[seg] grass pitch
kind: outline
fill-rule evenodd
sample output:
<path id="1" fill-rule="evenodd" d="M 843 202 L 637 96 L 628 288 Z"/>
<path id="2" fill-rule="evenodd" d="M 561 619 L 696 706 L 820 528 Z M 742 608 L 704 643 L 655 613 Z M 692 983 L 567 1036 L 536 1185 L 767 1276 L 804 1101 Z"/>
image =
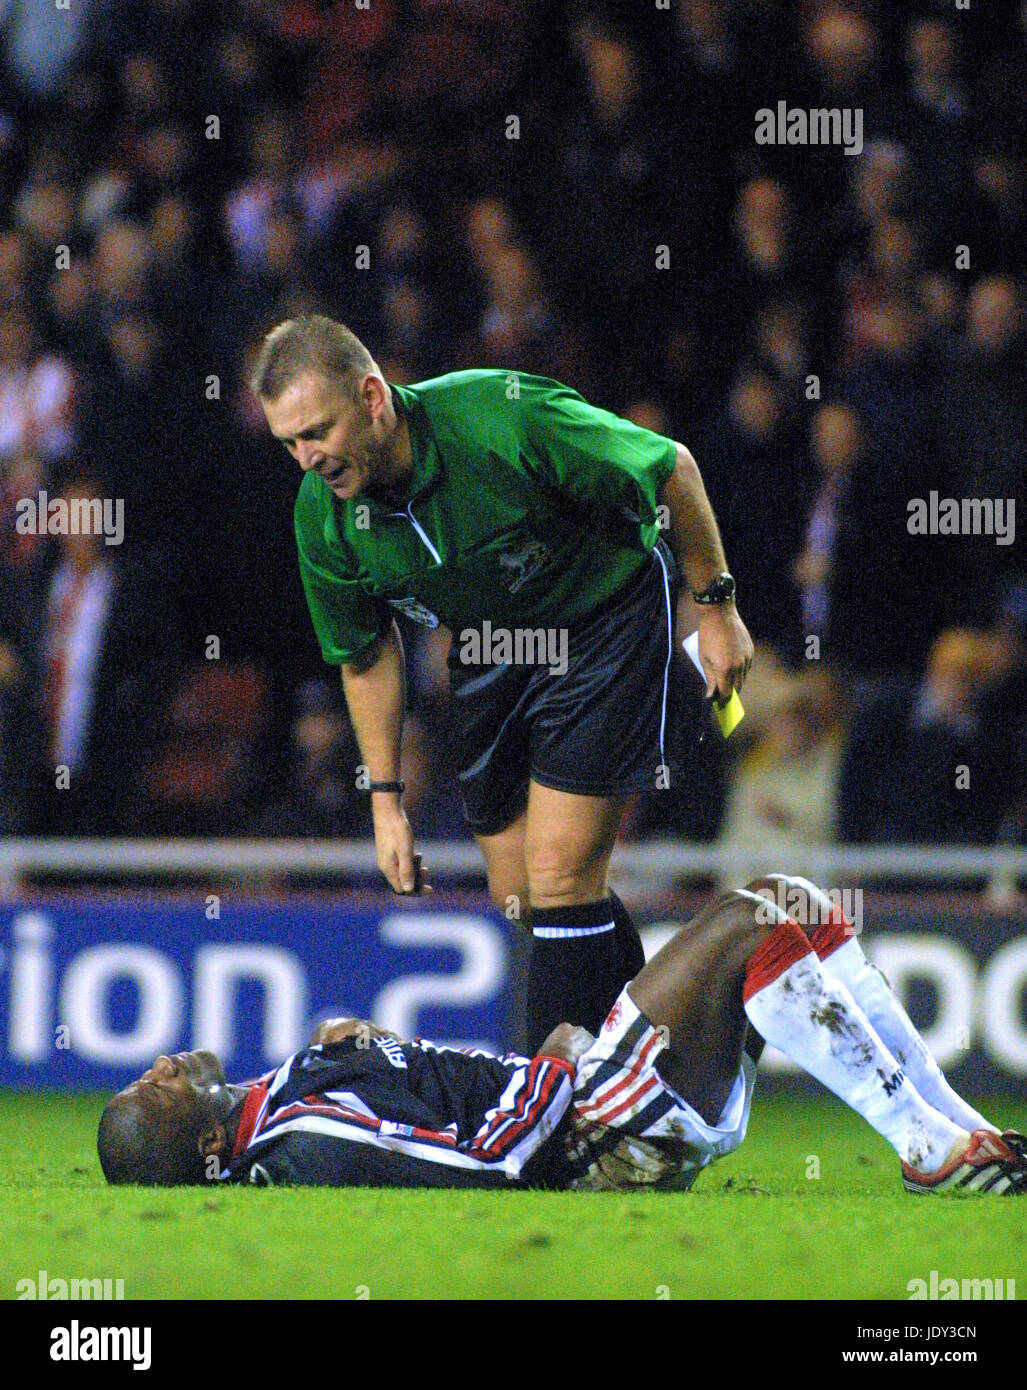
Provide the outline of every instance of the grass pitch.
<path id="1" fill-rule="evenodd" d="M 579 1194 L 353 1190 L 185 1189 L 109 1189 L 103 1182 L 93 1144 L 103 1097 L 0 1093 L 0 1297 L 14 1299 L 19 1278 L 121 1278 L 127 1299 L 355 1298 L 907 1299 L 910 1279 L 1012 1278 L 1027 1297 L 1027 1203 L 1002 1198 L 917 1198 L 902 1191 L 896 1157 L 861 1121 L 832 1101 L 756 1095 L 748 1138 L 739 1152 L 704 1172 L 690 1194 Z M 1004 1102 L 985 1107 L 997 1123 L 1024 1126 L 1024 1103 Z"/>

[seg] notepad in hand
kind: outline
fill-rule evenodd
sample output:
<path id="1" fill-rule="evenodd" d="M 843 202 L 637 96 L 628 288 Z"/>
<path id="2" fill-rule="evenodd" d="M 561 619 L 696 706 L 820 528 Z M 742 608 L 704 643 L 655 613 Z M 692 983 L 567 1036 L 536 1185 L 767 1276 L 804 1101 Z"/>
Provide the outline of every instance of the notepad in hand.
<path id="1" fill-rule="evenodd" d="M 720 707 L 714 702 L 712 706 L 714 716 L 725 738 L 729 737 L 744 716 L 744 709 L 737 690 L 732 690 L 731 696 L 724 706 Z M 699 635 L 697 630 L 683 640 L 683 648 L 705 683 L 707 678 L 698 652 Z"/>

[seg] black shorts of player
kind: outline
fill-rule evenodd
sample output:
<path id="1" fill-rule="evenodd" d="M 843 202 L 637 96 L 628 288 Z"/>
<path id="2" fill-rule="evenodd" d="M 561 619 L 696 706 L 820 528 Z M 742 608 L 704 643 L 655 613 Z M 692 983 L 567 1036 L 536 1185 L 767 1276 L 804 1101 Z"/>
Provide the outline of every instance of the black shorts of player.
<path id="1" fill-rule="evenodd" d="M 488 835 L 506 828 L 526 806 L 529 779 L 549 788 L 585 795 L 610 796 L 679 785 L 683 724 L 695 721 L 695 704 L 686 699 L 683 672 L 673 651 L 674 613 L 680 577 L 669 549 L 661 541 L 629 584 L 582 621 L 566 629 L 566 670 L 562 664 L 468 664 L 460 661 L 460 643 L 455 637 L 448 662 L 454 702 L 455 753 L 465 818 L 473 832 Z"/>

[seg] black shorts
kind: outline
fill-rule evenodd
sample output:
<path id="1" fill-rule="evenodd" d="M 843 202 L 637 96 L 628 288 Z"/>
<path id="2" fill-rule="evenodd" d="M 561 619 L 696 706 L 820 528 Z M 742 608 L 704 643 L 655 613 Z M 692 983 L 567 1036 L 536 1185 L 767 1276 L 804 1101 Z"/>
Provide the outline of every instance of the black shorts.
<path id="1" fill-rule="evenodd" d="M 695 720 L 695 705 L 685 697 L 684 673 L 673 650 L 674 614 L 680 579 L 671 552 L 661 541 L 635 579 L 599 609 L 566 630 L 566 670 L 561 675 L 548 664 L 467 664 L 460 661 L 460 643 L 455 636 L 449 658 L 459 783 L 467 823 L 476 834 L 493 834 L 505 828 L 526 806 L 529 778 L 549 788 L 602 797 L 678 786 L 683 723 Z"/>

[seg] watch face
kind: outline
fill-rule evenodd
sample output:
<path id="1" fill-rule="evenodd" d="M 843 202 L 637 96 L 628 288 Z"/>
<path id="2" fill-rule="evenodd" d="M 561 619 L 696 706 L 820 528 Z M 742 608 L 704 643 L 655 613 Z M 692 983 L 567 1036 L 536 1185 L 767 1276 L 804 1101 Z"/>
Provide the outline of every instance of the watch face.
<path id="1" fill-rule="evenodd" d="M 728 574 L 722 574 L 709 584 L 703 595 L 696 596 L 696 602 L 714 604 L 725 602 L 734 597 L 736 587 L 734 578 Z"/>

